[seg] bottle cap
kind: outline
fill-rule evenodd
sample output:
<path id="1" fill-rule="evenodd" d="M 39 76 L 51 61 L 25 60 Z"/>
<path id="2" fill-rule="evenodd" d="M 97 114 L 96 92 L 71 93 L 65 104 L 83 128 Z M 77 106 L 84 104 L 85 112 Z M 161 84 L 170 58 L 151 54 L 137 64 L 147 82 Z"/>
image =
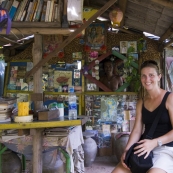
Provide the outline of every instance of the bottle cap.
<path id="1" fill-rule="evenodd" d="M 69 86 L 68 89 L 69 94 L 70 93 L 74 93 L 74 86 Z"/>

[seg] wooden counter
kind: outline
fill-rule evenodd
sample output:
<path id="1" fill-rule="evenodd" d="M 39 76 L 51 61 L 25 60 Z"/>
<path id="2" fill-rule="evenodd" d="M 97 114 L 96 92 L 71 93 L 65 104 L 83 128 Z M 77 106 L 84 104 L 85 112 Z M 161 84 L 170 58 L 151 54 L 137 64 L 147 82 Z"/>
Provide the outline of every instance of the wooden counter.
<path id="1" fill-rule="evenodd" d="M 44 128 L 57 127 L 74 126 L 81 125 L 85 124 L 88 119 L 86 116 L 77 116 L 79 117 L 75 120 L 68 120 L 68 118 L 65 118 L 63 117 L 56 120 L 46 121 L 36 121 L 25 123 L 17 123 L 13 122 L 5 123 L 0 123 L 0 130 L 11 129 L 23 129 Z"/>
<path id="2" fill-rule="evenodd" d="M 42 144 L 43 136 L 42 131 L 43 133 L 44 128 L 56 127 L 71 126 L 83 125 L 87 120 L 88 118 L 85 116 L 78 116 L 77 120 L 68 120 L 68 119 L 63 117 L 53 121 L 36 121 L 28 123 L 14 123 L 16 122 L 8 123 L 1 123 L 0 126 L 0 130 L 11 129 L 30 129 L 31 136 L 32 134 L 33 136 L 33 172 L 36 173 L 42 173 Z"/>

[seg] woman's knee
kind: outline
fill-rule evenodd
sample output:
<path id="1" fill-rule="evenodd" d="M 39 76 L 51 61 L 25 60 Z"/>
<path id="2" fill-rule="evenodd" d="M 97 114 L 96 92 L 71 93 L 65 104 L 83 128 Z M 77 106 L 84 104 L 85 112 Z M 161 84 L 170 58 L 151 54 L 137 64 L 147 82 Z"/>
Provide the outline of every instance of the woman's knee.
<path id="1" fill-rule="evenodd" d="M 131 171 L 130 171 L 124 167 L 123 166 L 121 163 L 119 163 L 112 172 L 113 173 L 131 173 Z"/>

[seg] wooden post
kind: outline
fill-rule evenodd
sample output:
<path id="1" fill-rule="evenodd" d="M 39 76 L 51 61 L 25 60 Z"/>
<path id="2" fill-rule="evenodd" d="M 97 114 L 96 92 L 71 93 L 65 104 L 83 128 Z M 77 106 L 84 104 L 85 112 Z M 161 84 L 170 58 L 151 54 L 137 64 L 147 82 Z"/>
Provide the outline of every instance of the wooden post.
<path id="1" fill-rule="evenodd" d="M 33 138 L 33 173 L 42 173 L 42 140 L 43 138 L 42 133 L 43 129 L 34 129 L 30 132 L 32 132 Z M 33 63 L 34 67 L 40 60 L 41 62 L 42 56 L 42 36 L 37 34 L 35 36 L 35 42 L 34 42 L 32 54 L 33 54 Z M 42 86 L 42 67 L 40 67 L 34 75 L 33 77 L 34 81 L 33 80 L 34 86 L 34 93 L 43 93 Z M 35 113 L 37 109 L 38 110 L 42 109 L 43 105 L 43 101 L 34 101 L 34 111 Z"/>
<path id="2" fill-rule="evenodd" d="M 35 173 L 42 173 L 42 150 L 43 138 L 43 134 L 42 136 L 43 129 L 31 129 L 31 133 L 33 136 L 33 167 L 32 172 Z"/>
<path id="3" fill-rule="evenodd" d="M 35 36 L 35 41 L 33 47 L 32 53 L 33 57 L 33 63 L 34 67 L 41 59 L 42 61 L 42 36 L 37 34 Z M 35 74 L 34 72 L 33 78 L 34 88 L 33 93 L 41 93 L 41 94 L 43 93 L 42 84 L 42 66 L 40 67 L 39 68 Z M 43 106 L 43 101 L 34 101 L 34 111 L 41 109 Z"/>

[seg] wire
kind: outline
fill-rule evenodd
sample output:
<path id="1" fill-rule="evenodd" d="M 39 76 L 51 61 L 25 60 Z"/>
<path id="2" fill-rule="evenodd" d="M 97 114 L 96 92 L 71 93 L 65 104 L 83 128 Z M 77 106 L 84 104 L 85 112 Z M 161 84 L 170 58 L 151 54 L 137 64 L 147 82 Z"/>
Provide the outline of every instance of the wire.
<path id="1" fill-rule="evenodd" d="M 13 34 L 13 36 L 18 40 L 14 40 L 1 35 L 0 36 L 0 37 L 9 41 L 13 43 L 20 44 L 20 45 L 24 44 L 24 38 L 23 40 L 24 36 L 21 31 L 17 28 L 14 28 L 19 31 L 23 38 L 22 39 L 18 39 L 20 38 L 12 31 L 9 32 Z M 21 41 L 22 41 L 22 42 L 21 43 Z"/>

